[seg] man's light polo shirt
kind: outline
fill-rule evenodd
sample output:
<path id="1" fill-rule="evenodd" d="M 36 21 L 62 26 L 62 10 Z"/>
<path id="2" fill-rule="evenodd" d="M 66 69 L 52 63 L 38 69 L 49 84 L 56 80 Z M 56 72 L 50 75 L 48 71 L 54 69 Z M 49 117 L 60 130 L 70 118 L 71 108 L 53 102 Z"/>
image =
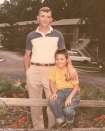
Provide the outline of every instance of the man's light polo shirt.
<path id="1" fill-rule="evenodd" d="M 60 90 L 66 88 L 74 88 L 74 85 L 79 84 L 79 82 L 78 77 L 76 80 L 72 80 L 72 78 L 70 81 L 66 81 L 66 76 L 65 75 L 67 72 L 67 68 L 63 69 L 58 68 L 60 67 L 55 66 L 53 67 L 52 67 L 50 72 L 49 75 L 48 79 L 56 82 L 56 86 L 57 90 Z"/>
<path id="2" fill-rule="evenodd" d="M 34 31 L 28 34 L 28 35 L 26 39 L 26 50 L 32 50 L 31 62 L 36 63 L 55 63 L 54 58 L 54 54 L 57 48 L 65 48 L 64 39 L 61 33 L 60 32 L 56 30 L 51 27 L 50 26 L 50 30 L 45 34 L 47 35 L 45 35 L 39 31 L 39 28 L 38 28 Z"/>

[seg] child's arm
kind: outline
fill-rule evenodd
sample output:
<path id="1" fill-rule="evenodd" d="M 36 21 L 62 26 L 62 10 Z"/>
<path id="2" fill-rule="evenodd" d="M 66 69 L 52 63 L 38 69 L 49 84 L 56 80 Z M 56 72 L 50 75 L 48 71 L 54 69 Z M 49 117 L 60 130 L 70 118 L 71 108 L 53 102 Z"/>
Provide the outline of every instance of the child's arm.
<path id="1" fill-rule="evenodd" d="M 56 90 L 57 92 L 56 88 L 56 84 L 55 81 L 50 80 L 49 83 L 50 88 L 52 95 L 50 96 L 50 100 L 52 100 L 52 101 L 56 99 L 57 97 Z"/>
<path id="2" fill-rule="evenodd" d="M 71 101 L 74 96 L 79 90 L 79 85 L 77 84 L 75 85 L 74 86 L 74 87 L 72 91 L 68 97 L 65 102 L 65 106 L 72 104 L 71 103 Z"/>

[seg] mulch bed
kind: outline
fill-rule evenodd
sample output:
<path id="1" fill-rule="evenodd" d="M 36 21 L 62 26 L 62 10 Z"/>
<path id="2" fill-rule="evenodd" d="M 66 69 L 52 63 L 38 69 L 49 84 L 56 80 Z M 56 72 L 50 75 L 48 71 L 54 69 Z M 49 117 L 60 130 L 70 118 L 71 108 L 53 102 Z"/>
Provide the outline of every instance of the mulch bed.
<path id="1" fill-rule="evenodd" d="M 0 128 L 21 128 L 28 129 L 33 128 L 32 125 L 30 112 L 30 108 L 28 107 L 12 107 L 6 106 L 4 107 L 0 107 Z M 105 119 L 104 121 L 105 115 L 103 114 L 102 116 L 102 113 L 104 113 L 104 110 L 100 112 L 100 115 L 98 109 L 96 110 L 97 114 L 97 118 L 96 116 L 96 112 L 95 114 L 94 109 L 90 108 L 80 108 L 79 106 L 77 110 L 76 108 L 76 113 L 75 117 L 74 126 L 76 128 L 89 128 L 94 127 L 96 126 L 97 128 L 104 127 L 105 125 Z M 47 122 L 46 107 L 43 108 L 44 120 L 45 128 L 47 128 Z"/>
<path id="2" fill-rule="evenodd" d="M 30 128 L 32 127 L 32 123 L 30 119 L 30 111 L 28 107 L 0 107 L 0 128 Z"/>

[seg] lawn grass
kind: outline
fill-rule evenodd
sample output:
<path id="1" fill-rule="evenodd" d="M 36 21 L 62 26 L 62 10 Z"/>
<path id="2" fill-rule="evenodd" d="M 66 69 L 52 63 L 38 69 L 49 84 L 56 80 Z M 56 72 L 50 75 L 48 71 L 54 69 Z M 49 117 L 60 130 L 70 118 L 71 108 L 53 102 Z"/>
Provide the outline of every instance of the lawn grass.
<path id="1" fill-rule="evenodd" d="M 96 63 L 89 63 L 85 64 L 81 62 L 76 62 L 72 61 L 73 66 L 80 66 L 89 67 L 93 67 L 97 68 L 98 66 L 98 64 Z"/>
<path id="2" fill-rule="evenodd" d="M 72 62 L 73 66 L 78 70 L 85 71 L 94 71 L 92 72 L 96 71 L 94 72 L 100 72 L 100 70 L 97 63 L 90 63 L 84 64 L 81 62 Z"/>

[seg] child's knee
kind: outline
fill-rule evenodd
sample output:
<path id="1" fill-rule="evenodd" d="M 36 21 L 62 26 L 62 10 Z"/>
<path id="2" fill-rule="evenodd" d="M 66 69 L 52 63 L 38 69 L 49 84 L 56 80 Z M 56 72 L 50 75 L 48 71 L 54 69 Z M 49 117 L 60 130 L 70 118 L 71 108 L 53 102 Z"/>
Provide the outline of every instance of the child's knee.
<path id="1" fill-rule="evenodd" d="M 55 106 L 55 101 L 48 100 L 48 103 L 50 107 L 53 106 Z"/>
<path id="2" fill-rule="evenodd" d="M 73 108 L 69 107 L 65 107 L 63 110 L 65 115 L 75 115 L 75 112 Z"/>

